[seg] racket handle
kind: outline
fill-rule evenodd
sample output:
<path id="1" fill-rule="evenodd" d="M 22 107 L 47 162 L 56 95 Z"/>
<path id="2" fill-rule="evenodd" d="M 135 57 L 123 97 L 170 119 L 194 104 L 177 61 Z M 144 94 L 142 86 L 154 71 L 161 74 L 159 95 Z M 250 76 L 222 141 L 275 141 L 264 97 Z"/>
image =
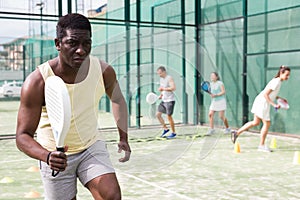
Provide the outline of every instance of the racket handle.
<path id="1" fill-rule="evenodd" d="M 57 151 L 64 152 L 64 147 L 57 147 L 57 149 L 56 147 Z"/>
<path id="2" fill-rule="evenodd" d="M 58 175 L 59 171 L 52 170 L 52 176 L 54 177 Z M 57 147 L 57 149 L 56 147 L 57 151 L 64 152 L 64 147 Z"/>

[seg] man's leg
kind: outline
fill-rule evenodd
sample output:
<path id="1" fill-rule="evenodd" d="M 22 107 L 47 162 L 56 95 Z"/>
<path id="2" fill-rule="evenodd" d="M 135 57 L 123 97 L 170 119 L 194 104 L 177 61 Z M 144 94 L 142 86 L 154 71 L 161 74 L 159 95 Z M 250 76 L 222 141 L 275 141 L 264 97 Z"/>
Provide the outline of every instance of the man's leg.
<path id="1" fill-rule="evenodd" d="M 162 125 L 165 130 L 167 129 L 167 127 L 163 118 L 162 117 L 162 112 L 157 112 L 156 115 L 157 118 Z"/>
<path id="2" fill-rule="evenodd" d="M 118 182 L 111 162 L 109 156 L 105 142 L 100 140 L 96 142 L 86 150 L 82 152 L 81 157 L 81 161 L 77 168 L 77 173 L 78 177 L 82 184 L 88 188 L 93 196 L 95 200 L 109 200 L 107 199 L 117 200 L 121 199 L 121 194 L 120 187 Z"/>
<path id="3" fill-rule="evenodd" d="M 119 184 L 116 177 L 115 173 L 108 173 L 110 174 L 105 174 L 97 177 L 93 179 L 86 184 L 86 186 L 90 191 L 95 200 L 120 200 L 121 198 L 121 192 Z"/>
<path id="4" fill-rule="evenodd" d="M 59 199 L 63 200 L 65 199 L 76 200 L 77 188 L 77 178 L 76 173 L 77 163 L 81 161 L 80 160 L 79 156 L 75 155 L 69 155 L 68 158 L 68 165 L 65 171 L 61 172 L 54 178 L 52 175 L 52 168 L 51 170 L 47 163 L 40 161 L 40 168 L 41 178 L 43 182 L 44 188 L 45 199 Z"/>
<path id="5" fill-rule="evenodd" d="M 170 126 L 172 131 L 171 135 L 167 136 L 168 140 L 169 139 L 176 137 L 175 126 L 174 121 L 172 116 L 174 109 L 175 101 L 171 102 L 167 102 L 166 105 L 166 112 Z"/>
<path id="6" fill-rule="evenodd" d="M 165 104 L 164 102 L 161 102 L 158 107 L 158 110 L 156 116 L 161 124 L 162 124 L 164 130 L 163 131 L 161 135 L 161 137 L 164 137 L 169 131 L 169 130 L 166 125 L 164 119 L 162 118 L 162 114 L 165 113 L 166 113 L 166 109 Z"/>
<path id="7" fill-rule="evenodd" d="M 173 121 L 172 115 L 166 115 L 168 116 L 168 120 L 172 131 L 172 133 L 176 133 L 175 130 L 174 119 Z"/>

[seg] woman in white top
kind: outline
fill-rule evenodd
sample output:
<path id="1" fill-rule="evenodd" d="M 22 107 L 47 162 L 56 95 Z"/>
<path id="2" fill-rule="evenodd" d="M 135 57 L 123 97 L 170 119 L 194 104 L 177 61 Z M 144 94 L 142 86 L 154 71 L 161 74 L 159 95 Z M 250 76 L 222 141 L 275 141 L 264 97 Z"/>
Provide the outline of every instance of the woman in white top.
<path id="1" fill-rule="evenodd" d="M 282 65 L 279 70 L 276 76 L 271 80 L 260 94 L 255 98 L 251 111 L 254 115 L 253 121 L 248 122 L 237 131 L 232 131 L 232 140 L 234 144 L 237 138 L 242 132 L 260 124 L 260 121 L 262 121 L 263 125 L 261 129 L 261 137 L 260 144 L 257 150 L 268 152 L 272 152 L 269 148 L 264 145 L 268 130 L 271 124 L 270 121 L 270 109 L 271 105 L 276 109 L 280 108 L 280 105 L 275 103 L 275 99 L 281 98 L 283 100 L 287 102 L 286 99 L 277 96 L 278 92 L 279 93 L 282 82 L 288 80 L 290 75 L 290 68 Z"/>
<path id="2" fill-rule="evenodd" d="M 211 79 L 210 88 L 211 86 L 211 99 L 212 97 L 211 104 L 209 110 L 209 114 L 210 128 L 208 132 L 208 135 L 214 133 L 214 114 L 215 112 L 219 112 L 219 116 L 222 121 L 223 121 L 226 128 L 225 131 L 225 133 L 230 133 L 229 125 L 224 113 L 225 113 L 226 107 L 225 88 L 223 82 L 221 81 L 217 72 L 212 72 L 210 77 Z"/>

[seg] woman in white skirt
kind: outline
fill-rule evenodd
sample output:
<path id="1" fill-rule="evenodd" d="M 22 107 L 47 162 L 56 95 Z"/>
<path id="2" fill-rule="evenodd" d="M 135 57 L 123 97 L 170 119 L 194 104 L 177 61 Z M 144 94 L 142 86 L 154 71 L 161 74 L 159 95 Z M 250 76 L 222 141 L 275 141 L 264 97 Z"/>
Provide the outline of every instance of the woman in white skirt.
<path id="1" fill-rule="evenodd" d="M 211 93 L 210 95 L 212 99 L 211 100 L 211 104 L 209 110 L 209 121 L 210 129 L 209 129 L 207 134 L 209 135 L 215 132 L 214 127 L 214 116 L 215 112 L 219 112 L 219 116 L 220 118 L 224 123 L 225 127 L 226 127 L 224 132 L 226 134 L 230 133 L 230 129 L 228 123 L 228 122 L 225 116 L 226 105 L 225 88 L 225 87 L 222 81 L 221 82 L 217 72 L 212 72 L 210 76 L 211 80 L 210 86 L 211 88 Z"/>
<path id="2" fill-rule="evenodd" d="M 270 125 L 271 125 L 270 120 L 270 110 L 271 104 L 275 109 L 281 108 L 279 104 L 275 103 L 275 99 L 281 98 L 283 100 L 287 102 L 286 99 L 277 96 L 278 92 L 279 93 L 282 82 L 288 80 L 290 75 L 290 68 L 282 65 L 279 70 L 275 77 L 271 80 L 260 94 L 255 98 L 251 111 L 254 115 L 253 121 L 250 121 L 245 124 L 241 128 L 236 131 L 232 131 L 231 137 L 234 144 L 238 136 L 243 132 L 255 126 L 259 125 L 262 120 L 263 124 L 261 131 L 261 136 L 260 143 L 258 147 L 258 151 L 271 152 L 272 150 L 265 146 L 265 141 Z"/>

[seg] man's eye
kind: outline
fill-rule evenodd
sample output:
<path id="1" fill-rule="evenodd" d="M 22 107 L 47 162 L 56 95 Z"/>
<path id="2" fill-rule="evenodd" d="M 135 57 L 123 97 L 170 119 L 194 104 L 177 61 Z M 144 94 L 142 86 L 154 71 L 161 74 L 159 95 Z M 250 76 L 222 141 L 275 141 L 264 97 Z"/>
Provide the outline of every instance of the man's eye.
<path id="1" fill-rule="evenodd" d="M 90 46 L 91 45 L 91 41 L 87 41 L 86 43 L 85 41 L 85 45 Z"/>
<path id="2" fill-rule="evenodd" d="M 76 42 L 74 41 L 70 41 L 67 43 L 71 46 L 75 46 L 76 44 Z"/>

